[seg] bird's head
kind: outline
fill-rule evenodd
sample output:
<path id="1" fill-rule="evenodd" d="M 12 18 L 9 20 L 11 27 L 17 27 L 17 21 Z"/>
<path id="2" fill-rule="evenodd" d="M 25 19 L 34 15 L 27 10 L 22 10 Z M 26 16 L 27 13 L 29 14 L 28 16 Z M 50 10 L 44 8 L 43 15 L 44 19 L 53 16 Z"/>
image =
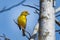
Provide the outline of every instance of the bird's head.
<path id="1" fill-rule="evenodd" d="M 29 15 L 28 11 L 24 11 L 20 14 L 25 16 Z"/>

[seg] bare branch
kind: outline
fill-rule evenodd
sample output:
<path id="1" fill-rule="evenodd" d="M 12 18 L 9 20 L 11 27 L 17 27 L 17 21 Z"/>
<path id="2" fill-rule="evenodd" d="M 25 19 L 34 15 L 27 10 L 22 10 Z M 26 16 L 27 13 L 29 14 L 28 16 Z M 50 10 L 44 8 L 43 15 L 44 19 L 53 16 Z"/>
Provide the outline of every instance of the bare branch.
<path id="1" fill-rule="evenodd" d="M 0 37 L 4 37 L 5 36 L 1 36 L 0 34 Z"/>
<path id="2" fill-rule="evenodd" d="M 60 22 L 56 19 L 55 18 L 55 22 L 58 26 L 59 25 L 60 28 Z"/>
<path id="3" fill-rule="evenodd" d="M 4 40 L 9 40 L 11 39 L 7 38 L 5 34 L 3 34 L 4 38 Z"/>
<path id="4" fill-rule="evenodd" d="M 19 25 L 18 24 L 15 20 L 13 20 L 15 24 Z"/>
<path id="5" fill-rule="evenodd" d="M 56 16 L 57 17 L 59 17 L 60 15 L 60 14 Z"/>
<path id="6" fill-rule="evenodd" d="M 59 11 L 60 12 L 60 7 L 56 9 L 56 15 Z"/>
<path id="7" fill-rule="evenodd" d="M 0 37 L 4 38 L 4 40 L 10 40 L 9 37 L 8 39 L 4 33 L 2 37 L 1 35 Z"/>
<path id="8" fill-rule="evenodd" d="M 60 30 L 56 30 L 55 32 L 60 32 Z"/>
<path id="9" fill-rule="evenodd" d="M 26 36 L 29 40 L 31 36 L 29 32 L 24 29 L 25 28 L 20 27 L 24 30 L 26 31 L 25 32 L 29 34 L 29 38 L 26 34 Z M 14 20 L 13 21 L 18 25 L 18 23 Z M 20 26 L 18 26 L 18 27 L 19 27 Z"/>
<path id="10" fill-rule="evenodd" d="M 0 34 L 0 38 L 1 37 L 5 38 L 6 36 L 4 33 L 2 37 Z"/>
<path id="11" fill-rule="evenodd" d="M 5 40 L 11 40 L 9 38 L 5 38 Z"/>
<path id="12" fill-rule="evenodd" d="M 39 9 L 33 6 L 29 5 L 22 4 L 22 6 L 25 6 L 36 9 L 36 10 L 41 11 Z"/>
<path id="13" fill-rule="evenodd" d="M 60 29 L 58 30 L 54 31 L 57 32 L 60 34 Z"/>
<path id="14" fill-rule="evenodd" d="M 38 14 L 39 16 L 39 13 L 36 9 L 34 13 Z"/>
<path id="15" fill-rule="evenodd" d="M 25 0 L 21 1 L 21 2 L 10 7 L 6 9 L 4 6 L 2 10 L 0 10 L 0 13 L 11 10 L 11 9 L 16 7 L 20 5 L 26 1 L 27 0 Z"/>

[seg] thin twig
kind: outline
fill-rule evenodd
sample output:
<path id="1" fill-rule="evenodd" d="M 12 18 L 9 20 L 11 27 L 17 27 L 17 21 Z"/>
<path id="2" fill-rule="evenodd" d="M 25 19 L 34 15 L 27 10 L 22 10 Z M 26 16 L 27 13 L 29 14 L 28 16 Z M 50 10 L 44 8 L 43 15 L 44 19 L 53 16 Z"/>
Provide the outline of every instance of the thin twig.
<path id="1" fill-rule="evenodd" d="M 34 13 L 38 14 L 39 16 L 39 13 L 36 9 Z"/>
<path id="2" fill-rule="evenodd" d="M 4 6 L 4 9 L 0 10 L 0 13 L 11 10 L 11 9 L 16 7 L 20 5 L 26 1 L 27 0 L 25 0 L 21 1 L 21 2 L 10 7 L 6 9 Z"/>
<path id="3" fill-rule="evenodd" d="M 31 38 L 26 35 L 26 38 L 29 39 Z"/>
<path id="4" fill-rule="evenodd" d="M 59 30 L 54 31 L 56 32 L 60 32 L 60 28 Z"/>
<path id="5" fill-rule="evenodd" d="M 60 14 L 56 16 L 57 17 L 59 17 L 60 15 Z"/>
<path id="6" fill-rule="evenodd" d="M 29 5 L 22 4 L 22 6 L 25 6 L 36 9 L 36 10 L 41 11 L 39 9 L 33 6 Z"/>
<path id="7" fill-rule="evenodd" d="M 55 18 L 55 22 L 58 26 L 59 25 L 60 28 L 60 22 L 56 19 Z"/>
<path id="8" fill-rule="evenodd" d="M 4 38 L 4 40 L 10 40 L 9 37 L 8 39 L 4 33 L 2 37 L 1 35 L 0 37 Z"/>
<path id="9" fill-rule="evenodd" d="M 57 32 L 60 34 L 60 29 L 58 30 L 54 31 Z"/>
<path id="10" fill-rule="evenodd" d="M 4 37 L 5 36 L 0 36 L 0 37 Z"/>
<path id="11" fill-rule="evenodd" d="M 55 13 L 56 15 L 59 11 L 60 13 L 60 7 L 56 9 Z"/>

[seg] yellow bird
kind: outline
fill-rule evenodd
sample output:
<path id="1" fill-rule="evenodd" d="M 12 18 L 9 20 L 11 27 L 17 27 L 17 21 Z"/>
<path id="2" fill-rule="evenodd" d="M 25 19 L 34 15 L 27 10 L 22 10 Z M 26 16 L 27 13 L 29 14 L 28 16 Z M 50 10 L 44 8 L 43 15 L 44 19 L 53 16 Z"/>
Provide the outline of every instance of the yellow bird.
<path id="1" fill-rule="evenodd" d="M 29 15 L 28 11 L 23 11 L 20 16 L 19 16 L 17 20 L 20 31 L 22 29 L 23 36 L 25 36 L 25 30 L 27 22 L 27 20 L 26 16 Z"/>

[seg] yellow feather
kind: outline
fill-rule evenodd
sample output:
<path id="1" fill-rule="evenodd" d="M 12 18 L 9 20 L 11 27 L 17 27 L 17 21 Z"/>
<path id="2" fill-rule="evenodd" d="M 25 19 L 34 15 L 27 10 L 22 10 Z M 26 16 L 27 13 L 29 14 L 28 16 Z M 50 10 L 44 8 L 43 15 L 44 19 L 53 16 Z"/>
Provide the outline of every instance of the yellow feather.
<path id="1" fill-rule="evenodd" d="M 25 36 L 25 30 L 23 30 L 24 29 L 26 28 L 27 18 L 26 17 L 29 13 L 27 11 L 23 11 L 20 16 L 19 16 L 17 20 L 19 28 L 22 28 L 22 33 L 23 31 L 23 36 Z"/>
<path id="2" fill-rule="evenodd" d="M 20 27 L 25 28 L 26 26 L 26 21 L 27 23 L 26 16 L 22 15 L 18 17 L 18 22 L 19 26 L 22 26 Z"/>

